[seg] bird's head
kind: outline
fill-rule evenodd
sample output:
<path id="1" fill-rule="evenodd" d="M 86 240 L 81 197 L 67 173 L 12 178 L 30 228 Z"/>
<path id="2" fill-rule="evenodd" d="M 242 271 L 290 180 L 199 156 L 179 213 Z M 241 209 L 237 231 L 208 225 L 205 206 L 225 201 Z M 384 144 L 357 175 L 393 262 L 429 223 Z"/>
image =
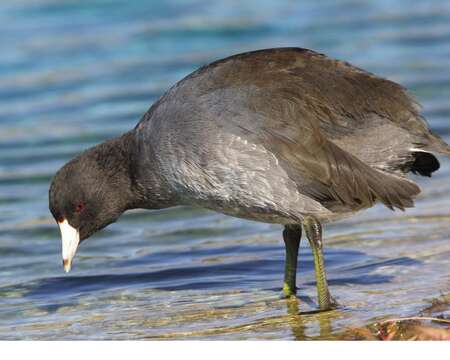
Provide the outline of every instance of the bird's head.
<path id="1" fill-rule="evenodd" d="M 129 191 L 130 187 L 130 182 L 123 165 L 123 160 L 112 152 L 104 151 L 105 145 L 98 146 L 88 150 L 69 162 L 58 171 L 52 181 L 49 192 L 49 208 L 60 229 L 62 238 L 62 254 L 64 270 L 67 272 L 71 269 L 71 265 L 79 244 L 94 233 L 115 221 L 129 207 L 130 199 Z"/>

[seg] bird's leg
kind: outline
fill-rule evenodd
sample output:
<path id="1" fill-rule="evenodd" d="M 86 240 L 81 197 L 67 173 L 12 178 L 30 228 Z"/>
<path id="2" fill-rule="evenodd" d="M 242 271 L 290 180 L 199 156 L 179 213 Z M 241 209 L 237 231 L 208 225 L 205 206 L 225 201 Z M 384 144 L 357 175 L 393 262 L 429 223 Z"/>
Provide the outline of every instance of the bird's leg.
<path id="1" fill-rule="evenodd" d="M 325 269 L 323 253 L 322 232 L 322 227 L 319 221 L 313 217 L 309 216 L 304 218 L 303 223 L 304 228 L 313 253 L 315 270 L 318 295 L 319 308 L 323 311 L 329 310 L 335 307 L 336 303 L 329 293 Z"/>
<path id="2" fill-rule="evenodd" d="M 296 292 L 296 279 L 297 263 L 299 248 L 302 232 L 301 225 L 286 225 L 283 232 L 283 241 L 284 239 L 286 253 L 284 278 L 283 293 L 286 297 L 295 296 Z"/>

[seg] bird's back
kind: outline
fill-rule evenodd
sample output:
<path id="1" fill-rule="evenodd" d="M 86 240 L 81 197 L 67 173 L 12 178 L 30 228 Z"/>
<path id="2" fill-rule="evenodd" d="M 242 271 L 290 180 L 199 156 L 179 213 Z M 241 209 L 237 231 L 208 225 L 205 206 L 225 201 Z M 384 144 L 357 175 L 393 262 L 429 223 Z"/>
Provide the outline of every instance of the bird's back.
<path id="1" fill-rule="evenodd" d="M 372 74 L 343 61 L 333 59 L 310 50 L 299 48 L 278 48 L 256 51 L 235 55 L 212 63 L 201 68 L 184 79 L 178 84 L 195 83 L 196 95 L 209 97 L 225 89 L 231 89 L 244 91 L 253 89 L 258 92 L 256 98 L 246 104 L 251 112 L 252 105 L 262 112 L 266 111 L 270 114 L 271 106 L 276 113 L 277 106 L 273 103 L 279 100 L 295 102 L 294 110 L 297 121 L 316 123 L 328 138 L 343 143 L 342 138 L 352 138 L 361 139 L 361 131 L 368 131 L 372 128 L 380 128 L 385 123 L 405 131 L 404 135 L 415 141 L 417 146 L 425 150 L 448 153 L 450 149 L 440 138 L 431 133 L 425 120 L 420 113 L 421 108 L 418 102 L 400 85 Z"/>

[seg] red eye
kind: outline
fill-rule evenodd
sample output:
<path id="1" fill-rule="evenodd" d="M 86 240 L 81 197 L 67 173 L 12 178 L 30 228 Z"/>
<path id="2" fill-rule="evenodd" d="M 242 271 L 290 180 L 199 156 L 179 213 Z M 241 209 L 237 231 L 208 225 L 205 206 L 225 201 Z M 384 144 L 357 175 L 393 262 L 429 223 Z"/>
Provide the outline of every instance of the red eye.
<path id="1" fill-rule="evenodd" d="M 79 213 L 83 210 L 85 206 L 84 203 L 80 203 L 76 206 L 75 211 L 75 212 Z"/>

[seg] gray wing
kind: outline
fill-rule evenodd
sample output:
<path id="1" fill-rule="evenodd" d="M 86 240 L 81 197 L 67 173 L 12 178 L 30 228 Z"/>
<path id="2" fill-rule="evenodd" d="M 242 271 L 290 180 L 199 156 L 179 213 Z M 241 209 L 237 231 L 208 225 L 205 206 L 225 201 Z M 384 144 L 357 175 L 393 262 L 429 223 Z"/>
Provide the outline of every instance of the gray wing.
<path id="1" fill-rule="evenodd" d="M 404 178 L 375 169 L 367 165 L 326 138 L 318 126 L 309 120 L 293 99 L 273 95 L 269 97 L 258 93 L 255 89 L 239 92 L 230 89 L 220 91 L 221 98 L 226 100 L 228 91 L 239 94 L 238 101 L 233 100 L 232 111 L 227 111 L 226 101 L 213 103 L 203 98 L 205 108 L 213 117 L 222 118 L 228 132 L 246 139 L 251 143 L 262 145 L 276 157 L 290 178 L 296 182 L 300 193 L 306 195 L 332 209 L 339 207 L 352 210 L 370 207 L 376 201 L 380 201 L 390 208 L 396 207 L 401 209 L 413 206 L 413 198 L 421 191 L 414 183 Z M 256 98 L 259 103 L 257 112 L 244 110 L 248 105 L 253 104 Z"/>
<path id="2" fill-rule="evenodd" d="M 199 75 L 202 81 L 195 86 L 197 110 L 199 114 L 208 114 L 207 118 L 213 118 L 229 132 L 245 138 L 250 142 L 264 145 L 280 162 L 282 167 L 297 184 L 300 192 L 320 202 L 330 209 L 338 207 L 354 210 L 372 206 L 378 200 L 390 208 L 403 208 L 413 206 L 413 198 L 421 191 L 416 184 L 404 178 L 378 170 L 366 164 L 334 143 L 326 133 L 326 124 L 338 125 L 344 118 L 362 122 L 372 111 L 376 111 L 399 126 L 426 137 L 429 132 L 424 120 L 417 116 L 417 107 L 398 85 L 381 79 L 387 88 L 379 89 L 378 78 L 354 68 L 349 74 L 347 64 L 334 61 L 311 52 L 302 53 L 300 58 L 293 55 L 292 51 L 288 51 L 288 56 L 264 58 L 264 53 L 250 61 L 240 58 L 215 64 L 206 74 L 203 69 L 193 76 L 192 81 Z M 362 90 L 373 93 L 374 102 L 367 103 L 366 96 L 361 95 Z M 310 56 L 317 57 L 326 64 L 310 64 Z M 388 95 L 395 106 L 386 103 L 386 93 L 391 86 L 393 95 Z M 360 80 L 367 83 L 367 79 L 374 79 L 375 83 L 364 84 L 367 89 L 358 88 Z M 365 78 L 357 80 L 360 75 Z"/>

